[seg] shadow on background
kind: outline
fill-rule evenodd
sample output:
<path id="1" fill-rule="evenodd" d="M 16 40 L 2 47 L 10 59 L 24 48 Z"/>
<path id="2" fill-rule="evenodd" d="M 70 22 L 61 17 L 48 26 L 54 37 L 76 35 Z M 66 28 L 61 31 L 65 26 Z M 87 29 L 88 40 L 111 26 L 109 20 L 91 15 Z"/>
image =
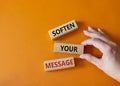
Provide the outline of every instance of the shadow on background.
<path id="1" fill-rule="evenodd" d="M 92 54 L 92 55 L 97 57 L 100 58 L 102 57 L 102 53 L 96 48 L 94 46 L 88 45 L 89 46 L 85 46 L 84 49 L 84 53 L 87 53 Z"/>
<path id="2" fill-rule="evenodd" d="M 84 67 L 84 62 L 86 61 L 79 58 L 75 58 L 74 61 L 75 59 L 75 68 L 79 68 Z"/>

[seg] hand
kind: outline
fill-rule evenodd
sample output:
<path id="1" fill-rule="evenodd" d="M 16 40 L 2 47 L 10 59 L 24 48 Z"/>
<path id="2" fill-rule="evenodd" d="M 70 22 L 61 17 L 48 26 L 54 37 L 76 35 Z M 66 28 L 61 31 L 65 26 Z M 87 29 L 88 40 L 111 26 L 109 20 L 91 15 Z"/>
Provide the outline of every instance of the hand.
<path id="1" fill-rule="evenodd" d="M 120 82 L 120 48 L 116 43 L 112 42 L 108 36 L 100 29 L 99 30 L 99 27 L 97 31 L 93 29 L 90 27 L 88 27 L 88 30 L 85 30 L 83 31 L 86 36 L 90 37 L 90 39 L 86 40 L 83 42 L 81 43 L 86 46 L 87 45 L 92 45 L 97 48 L 102 52 L 102 58 L 100 58 L 100 59 L 92 55 L 87 53 L 80 55 L 81 60 L 82 59 L 85 59 L 95 65 L 100 69 L 106 73 L 108 75 L 116 80 Z"/>

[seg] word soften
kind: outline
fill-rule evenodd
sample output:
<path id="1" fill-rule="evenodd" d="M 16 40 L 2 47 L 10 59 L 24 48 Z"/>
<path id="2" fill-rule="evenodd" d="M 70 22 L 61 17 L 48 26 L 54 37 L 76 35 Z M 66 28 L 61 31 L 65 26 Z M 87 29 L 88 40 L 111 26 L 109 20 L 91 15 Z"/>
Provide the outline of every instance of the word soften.
<path id="1" fill-rule="evenodd" d="M 75 24 L 74 23 L 70 23 L 70 24 L 64 26 L 52 31 L 53 36 L 59 35 L 60 34 L 70 30 L 74 28 L 72 27 L 75 27 Z"/>
<path id="2" fill-rule="evenodd" d="M 76 20 L 73 20 L 67 23 L 57 27 L 53 29 L 48 31 L 49 35 L 50 35 L 51 39 L 55 39 L 63 35 L 68 33 L 77 29 L 78 27 L 75 21 Z"/>

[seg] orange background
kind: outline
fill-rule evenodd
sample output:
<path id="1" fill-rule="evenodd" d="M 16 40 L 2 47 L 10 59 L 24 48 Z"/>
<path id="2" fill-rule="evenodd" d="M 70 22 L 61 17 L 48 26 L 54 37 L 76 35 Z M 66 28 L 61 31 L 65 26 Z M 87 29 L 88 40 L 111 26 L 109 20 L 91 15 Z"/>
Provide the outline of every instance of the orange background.
<path id="1" fill-rule="evenodd" d="M 76 43 L 80 43 L 88 38 L 83 35 L 83 30 L 86 29 L 89 25 L 95 28 L 101 28 L 113 38 L 115 42 L 120 43 L 120 26 L 119 28 L 120 22 L 120 0 L 1 0 L 0 3 L 0 86 L 120 86 L 118 82 L 109 77 L 96 67 L 90 63 L 86 61 L 79 59 L 79 55 L 63 54 L 57 53 L 53 53 L 53 46 L 54 42 Z M 55 59 L 69 57 L 72 56 L 75 58 L 76 67 L 71 69 L 49 72 L 45 72 L 43 68 L 43 61 L 51 59 Z M 72 20 L 75 19 L 79 27 L 79 29 L 71 33 L 59 38 L 55 40 L 51 40 L 48 34 L 48 30 Z M 94 48 L 86 48 L 85 51 L 89 51 L 91 53 L 96 53 L 99 57 L 100 53 Z"/>

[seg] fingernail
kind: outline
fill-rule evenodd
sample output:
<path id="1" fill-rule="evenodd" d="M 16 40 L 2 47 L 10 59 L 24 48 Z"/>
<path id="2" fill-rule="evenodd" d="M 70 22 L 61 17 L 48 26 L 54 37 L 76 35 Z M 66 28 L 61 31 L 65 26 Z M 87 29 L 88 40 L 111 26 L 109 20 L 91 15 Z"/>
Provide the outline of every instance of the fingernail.
<path id="1" fill-rule="evenodd" d="M 102 31 L 100 30 L 102 29 L 98 28 L 99 31 Z"/>
<path id="2" fill-rule="evenodd" d="M 93 27 L 89 26 L 88 25 L 88 29 L 91 29 Z"/>
<path id="3" fill-rule="evenodd" d="M 81 44 L 84 44 L 84 42 L 81 42 Z"/>
<path id="4" fill-rule="evenodd" d="M 98 31 L 102 33 L 105 33 L 100 29 L 102 28 L 98 28 Z"/>
<path id="5" fill-rule="evenodd" d="M 84 59 L 84 55 L 82 53 L 79 57 L 82 59 Z"/>
<path id="6" fill-rule="evenodd" d="M 84 30 L 82 31 L 85 33 L 88 31 Z"/>
<path id="7" fill-rule="evenodd" d="M 91 26 L 87 26 L 90 27 L 91 29 Z"/>

